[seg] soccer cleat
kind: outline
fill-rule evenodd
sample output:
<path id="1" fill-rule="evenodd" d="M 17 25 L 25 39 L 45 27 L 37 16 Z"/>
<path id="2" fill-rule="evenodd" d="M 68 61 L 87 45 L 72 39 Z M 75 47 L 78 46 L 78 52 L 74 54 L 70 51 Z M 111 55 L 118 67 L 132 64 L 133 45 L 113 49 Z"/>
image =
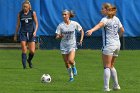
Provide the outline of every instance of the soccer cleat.
<path id="1" fill-rule="evenodd" d="M 70 78 L 69 81 L 70 82 L 74 81 L 74 78 Z"/>
<path id="2" fill-rule="evenodd" d="M 23 69 L 26 69 L 26 63 L 23 63 L 22 61 Z"/>
<path id="3" fill-rule="evenodd" d="M 32 64 L 30 60 L 29 62 L 28 58 L 27 61 L 29 65 L 30 68 L 32 68 Z"/>
<path id="4" fill-rule="evenodd" d="M 103 90 L 105 91 L 103 92 L 108 92 L 112 90 L 108 88 Z"/>
<path id="5" fill-rule="evenodd" d="M 119 85 L 115 86 L 113 86 L 113 90 L 120 90 L 121 89 Z"/>
<path id="6" fill-rule="evenodd" d="M 75 77 L 77 75 L 77 71 L 76 67 L 72 67 L 72 70 Z"/>
<path id="7" fill-rule="evenodd" d="M 23 69 L 26 69 L 26 67 L 27 66 L 23 65 Z"/>

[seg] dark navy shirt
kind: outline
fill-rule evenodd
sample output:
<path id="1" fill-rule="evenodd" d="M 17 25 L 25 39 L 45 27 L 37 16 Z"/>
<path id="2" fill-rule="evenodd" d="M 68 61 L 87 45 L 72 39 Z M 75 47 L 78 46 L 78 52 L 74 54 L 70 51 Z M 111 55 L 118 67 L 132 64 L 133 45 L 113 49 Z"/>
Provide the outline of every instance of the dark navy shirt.
<path id="1" fill-rule="evenodd" d="M 23 10 L 19 13 L 20 17 L 20 24 L 21 22 L 20 32 L 33 32 L 34 30 L 34 25 L 33 12 L 34 11 L 30 10 L 29 11 L 27 15 L 23 13 L 25 12 Z"/>

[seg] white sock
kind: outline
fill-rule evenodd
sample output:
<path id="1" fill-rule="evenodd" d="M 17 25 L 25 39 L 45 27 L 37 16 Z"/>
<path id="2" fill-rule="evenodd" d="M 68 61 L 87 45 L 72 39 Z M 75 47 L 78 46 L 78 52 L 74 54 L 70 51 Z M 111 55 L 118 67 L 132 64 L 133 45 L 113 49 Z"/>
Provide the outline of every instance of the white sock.
<path id="1" fill-rule="evenodd" d="M 109 85 L 110 77 L 110 68 L 105 68 L 104 71 L 104 89 L 109 89 Z"/>
<path id="2" fill-rule="evenodd" d="M 69 78 L 73 78 L 73 73 L 71 67 L 69 68 L 67 68 L 69 76 L 71 77 Z"/>
<path id="3" fill-rule="evenodd" d="M 111 76 L 114 82 L 114 86 L 118 86 L 119 85 L 118 82 L 117 72 L 115 68 L 114 67 L 110 69 L 111 73 Z"/>

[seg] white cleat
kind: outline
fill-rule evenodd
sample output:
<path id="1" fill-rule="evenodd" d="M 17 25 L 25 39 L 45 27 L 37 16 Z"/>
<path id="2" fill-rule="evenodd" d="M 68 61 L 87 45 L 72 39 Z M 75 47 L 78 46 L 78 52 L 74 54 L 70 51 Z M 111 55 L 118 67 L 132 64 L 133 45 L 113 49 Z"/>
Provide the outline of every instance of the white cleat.
<path id="1" fill-rule="evenodd" d="M 113 90 L 120 90 L 121 89 L 119 85 L 115 86 L 113 86 Z"/>
<path id="2" fill-rule="evenodd" d="M 112 90 L 108 88 L 103 90 L 105 91 L 103 92 L 108 92 Z"/>

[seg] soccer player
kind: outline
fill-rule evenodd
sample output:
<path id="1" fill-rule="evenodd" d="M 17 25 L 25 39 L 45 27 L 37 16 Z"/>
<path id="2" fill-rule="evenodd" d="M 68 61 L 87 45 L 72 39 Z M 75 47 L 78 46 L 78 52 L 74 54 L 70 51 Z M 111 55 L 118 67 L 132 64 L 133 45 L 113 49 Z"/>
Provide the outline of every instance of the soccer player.
<path id="1" fill-rule="evenodd" d="M 68 71 L 70 78 L 69 80 L 70 82 L 74 80 L 74 79 L 73 75 L 77 75 L 77 70 L 75 64 L 75 59 L 74 61 L 75 56 L 75 52 L 77 48 L 76 39 L 76 31 L 80 31 L 81 33 L 81 37 L 79 43 L 82 45 L 84 34 L 84 32 L 82 28 L 79 23 L 78 23 L 75 21 L 70 20 L 70 18 L 74 17 L 74 13 L 73 12 L 68 10 L 64 10 L 62 13 L 63 19 L 64 21 L 59 24 L 56 30 L 56 39 L 61 38 L 60 48 L 63 59 L 65 63 L 65 65 Z"/>
<path id="2" fill-rule="evenodd" d="M 91 29 L 87 31 L 87 35 L 89 36 L 94 32 L 101 28 L 102 28 L 103 47 L 102 48 L 102 57 L 104 68 L 104 91 L 110 91 L 109 85 L 110 77 L 111 75 L 112 77 L 114 82 L 113 89 L 115 90 L 119 90 L 120 88 L 118 81 L 117 72 L 114 66 L 115 60 L 118 55 L 118 54 L 120 50 L 120 41 L 119 39 L 122 35 L 124 31 L 124 29 L 119 19 L 115 16 L 116 12 L 117 11 L 115 6 L 114 6 L 109 3 L 104 3 L 102 6 L 102 11 L 101 9 L 102 14 L 104 14 L 105 15 L 97 25 Z"/>
<path id="3" fill-rule="evenodd" d="M 24 70 L 26 67 L 26 60 L 28 61 L 30 69 L 31 67 L 32 69 L 32 63 L 31 61 L 34 55 L 35 51 L 35 44 L 36 38 L 35 40 L 37 30 L 38 28 L 38 22 L 37 18 L 36 13 L 35 11 L 31 10 L 31 5 L 29 1 L 27 0 L 24 2 L 23 2 L 22 6 L 22 10 L 19 12 L 18 17 L 16 29 L 16 32 L 14 38 L 15 42 L 17 39 L 17 35 L 19 30 L 19 34 L 22 50 L 22 62 Z M 27 46 L 25 45 L 28 45 L 29 53 L 29 55 L 28 60 L 26 54 L 27 50 Z M 34 24 L 35 22 L 35 26 L 34 28 Z M 20 31 L 19 29 L 20 27 Z"/>

